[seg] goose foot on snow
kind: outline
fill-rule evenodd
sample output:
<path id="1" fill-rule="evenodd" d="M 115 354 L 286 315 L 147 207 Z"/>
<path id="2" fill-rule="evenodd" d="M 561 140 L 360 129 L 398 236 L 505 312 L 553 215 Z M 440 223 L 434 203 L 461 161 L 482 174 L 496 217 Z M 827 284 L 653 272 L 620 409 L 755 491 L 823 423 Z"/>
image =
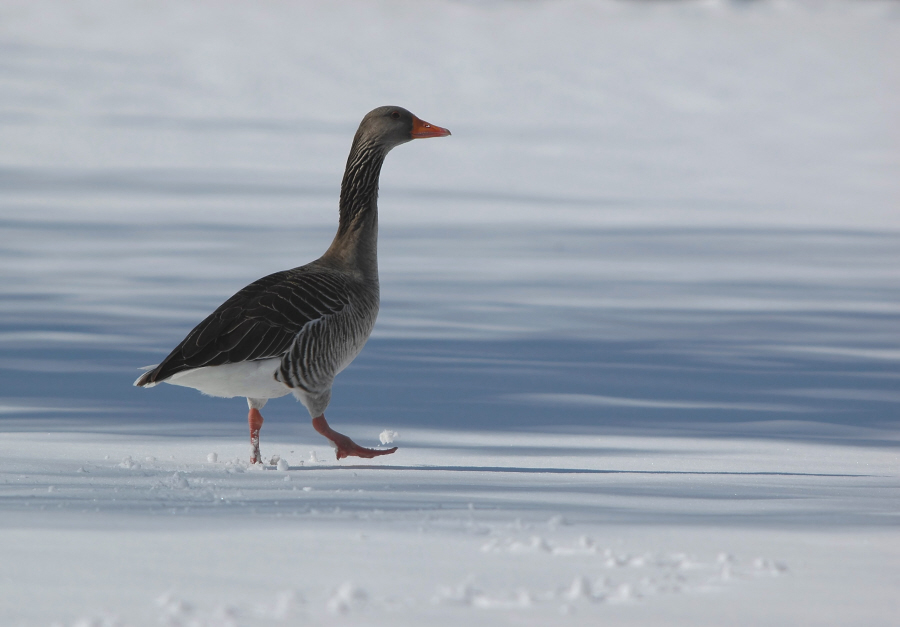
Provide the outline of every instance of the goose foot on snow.
<path id="1" fill-rule="evenodd" d="M 398 446 L 383 450 L 375 449 L 371 449 L 359 446 L 348 437 L 331 429 L 326 420 L 324 414 L 313 419 L 312 423 L 317 432 L 330 440 L 335 448 L 336 456 L 338 460 L 351 456 L 366 458 L 372 458 L 393 453 L 397 450 Z"/>

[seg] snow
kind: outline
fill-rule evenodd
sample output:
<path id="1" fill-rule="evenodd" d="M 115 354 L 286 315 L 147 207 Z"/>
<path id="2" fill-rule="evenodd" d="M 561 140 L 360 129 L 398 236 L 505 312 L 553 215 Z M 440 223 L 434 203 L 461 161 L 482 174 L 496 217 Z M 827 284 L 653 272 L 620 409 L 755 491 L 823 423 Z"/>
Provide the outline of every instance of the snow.
<path id="1" fill-rule="evenodd" d="M 706 1 L 667 3 L 560 0 L 536 3 L 384 0 L 346 3 L 4 2 L 0 12 L 0 558 L 0 623 L 7 625 L 648 625 L 894 625 L 900 576 L 900 393 L 900 175 L 900 10 L 895 2 Z M 364 446 L 399 444 L 391 457 L 339 461 L 292 398 L 267 403 L 260 443 L 266 466 L 248 464 L 245 405 L 170 386 L 131 388 L 141 366 L 159 361 L 190 327 L 237 289 L 260 276 L 316 258 L 333 236 L 338 188 L 352 133 L 365 111 L 390 102 L 454 132 L 450 138 L 413 142 L 392 152 L 383 171 L 380 206 L 382 309 L 372 341 L 336 382 L 328 422 Z"/>
<path id="2" fill-rule="evenodd" d="M 384 445 L 392 443 L 400 436 L 396 431 L 385 429 L 379 434 L 379 438 L 380 442 Z"/>
<path id="3" fill-rule="evenodd" d="M 890 624 L 898 551 L 896 528 L 897 458 L 893 449 L 764 440 L 489 433 L 466 433 L 464 448 L 451 432 L 415 429 L 405 434 L 401 457 L 391 462 L 290 467 L 290 483 L 273 467 L 234 474 L 221 464 L 210 465 L 202 454 L 210 442 L 227 457 L 243 449 L 237 438 L 30 432 L 8 433 L 0 446 L 4 472 L 4 527 L 0 550 L 15 571 L 3 576 L 6 615 L 40 624 L 115 615 L 125 624 L 155 624 L 159 619 L 227 625 L 221 615 L 247 625 L 263 615 L 291 624 L 300 619 L 327 625 L 337 615 L 377 624 L 554 622 L 557 615 L 574 625 L 653 622 L 668 616 L 677 623 L 720 624 L 738 608 L 752 622 L 768 615 L 785 622 L 799 616 L 827 624 L 833 611 L 853 612 L 863 623 Z M 161 457 L 136 469 L 114 463 L 124 450 L 141 457 L 150 449 Z M 270 450 L 289 450 L 294 438 L 271 438 Z M 286 610 L 277 599 L 289 593 L 293 599 Z"/>

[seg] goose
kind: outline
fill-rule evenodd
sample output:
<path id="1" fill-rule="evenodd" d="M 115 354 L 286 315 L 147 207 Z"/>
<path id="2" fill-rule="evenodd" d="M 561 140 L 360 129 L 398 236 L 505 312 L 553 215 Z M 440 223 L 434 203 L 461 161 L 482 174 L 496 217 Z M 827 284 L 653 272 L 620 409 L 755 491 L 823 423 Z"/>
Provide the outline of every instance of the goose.
<path id="1" fill-rule="evenodd" d="M 379 282 L 377 264 L 377 201 L 380 170 L 389 150 L 414 139 L 450 136 L 449 130 L 425 122 L 399 106 L 382 106 L 364 115 L 353 141 L 341 184 L 338 230 L 330 246 L 320 258 L 305 265 L 266 276 L 239 290 L 192 330 L 159 365 L 152 366 L 134 382 L 135 387 L 152 387 L 162 382 L 196 389 L 209 396 L 247 398 L 251 464 L 262 463 L 258 437 L 264 420 L 260 411 L 270 399 L 292 394 L 308 409 L 314 429 L 331 442 L 338 460 L 351 456 L 370 458 L 394 453 L 398 448 L 374 449 L 362 447 L 345 435 L 331 429 L 324 414 L 330 401 L 333 379 L 360 353 L 374 326 L 379 308 Z"/>

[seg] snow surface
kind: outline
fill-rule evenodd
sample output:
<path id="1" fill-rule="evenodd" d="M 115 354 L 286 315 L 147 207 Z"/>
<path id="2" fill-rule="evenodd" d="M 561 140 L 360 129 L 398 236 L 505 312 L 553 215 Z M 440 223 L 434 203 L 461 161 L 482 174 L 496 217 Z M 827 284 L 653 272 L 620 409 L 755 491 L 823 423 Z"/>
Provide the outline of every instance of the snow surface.
<path id="1" fill-rule="evenodd" d="M 729 625 L 894 625 L 900 612 L 900 210 L 900 5 L 894 2 L 470 2 L 389 0 L 333 3 L 7 1 L 0 6 L 0 560 L 0 624 L 7 625 Z M 244 401 L 207 398 L 173 386 L 133 389 L 139 367 L 156 362 L 203 316 L 247 281 L 316 258 L 334 234 L 337 190 L 352 133 L 365 111 L 392 102 L 454 132 L 451 138 L 410 143 L 391 153 L 382 176 L 380 253 L 383 307 L 372 341 L 336 383 L 329 421 L 367 447 L 396 440 L 398 453 L 368 462 L 338 461 L 293 399 L 270 401 L 260 441 L 266 468 L 248 467 Z"/>

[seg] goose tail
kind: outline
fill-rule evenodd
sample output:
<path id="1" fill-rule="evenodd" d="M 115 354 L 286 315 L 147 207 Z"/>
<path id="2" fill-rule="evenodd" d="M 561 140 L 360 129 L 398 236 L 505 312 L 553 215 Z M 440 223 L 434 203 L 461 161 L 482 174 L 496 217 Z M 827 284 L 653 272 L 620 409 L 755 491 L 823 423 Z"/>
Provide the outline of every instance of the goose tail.
<path id="1" fill-rule="evenodd" d="M 139 387 L 154 387 L 158 382 L 153 380 L 153 377 L 158 367 L 158 364 L 143 367 L 140 369 L 146 371 L 136 380 L 133 385 Z"/>

